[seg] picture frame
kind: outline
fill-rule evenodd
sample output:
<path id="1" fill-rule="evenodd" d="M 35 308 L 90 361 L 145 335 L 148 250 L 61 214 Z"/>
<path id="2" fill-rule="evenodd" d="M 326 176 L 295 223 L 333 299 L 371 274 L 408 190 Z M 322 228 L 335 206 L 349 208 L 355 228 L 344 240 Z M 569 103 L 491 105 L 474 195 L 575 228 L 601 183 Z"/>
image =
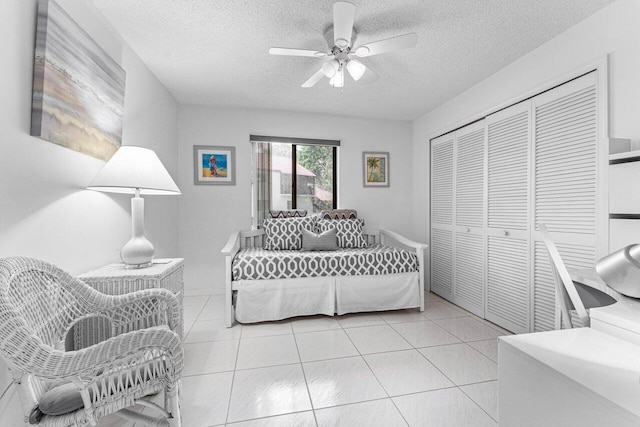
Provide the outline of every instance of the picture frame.
<path id="1" fill-rule="evenodd" d="M 126 71 L 106 51 L 53 0 L 39 0 L 38 9 L 33 81 L 31 127 L 29 134 L 107 162 L 119 148 L 122 142 Z"/>
<path id="2" fill-rule="evenodd" d="M 363 152 L 363 187 L 390 187 L 389 162 L 389 152 Z"/>
<path id="3" fill-rule="evenodd" d="M 194 160 L 194 185 L 235 185 L 235 147 L 231 146 L 211 146 L 198 145 L 193 146 Z"/>

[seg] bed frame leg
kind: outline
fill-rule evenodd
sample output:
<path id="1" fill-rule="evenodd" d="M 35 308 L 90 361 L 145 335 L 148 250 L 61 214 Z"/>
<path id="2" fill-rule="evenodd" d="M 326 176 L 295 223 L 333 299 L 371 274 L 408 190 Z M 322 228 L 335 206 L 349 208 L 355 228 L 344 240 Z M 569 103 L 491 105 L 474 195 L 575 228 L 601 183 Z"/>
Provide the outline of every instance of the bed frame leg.
<path id="1" fill-rule="evenodd" d="M 232 303 L 229 300 L 229 298 L 225 298 L 227 299 L 226 304 L 225 311 L 226 327 L 229 328 L 233 326 L 234 316 Z"/>
<path id="2" fill-rule="evenodd" d="M 231 279 L 232 266 L 231 265 L 232 260 L 230 256 L 227 256 L 226 259 L 225 290 L 225 317 L 226 327 L 228 328 L 232 327 L 235 319 L 235 316 L 233 304 L 233 293 Z"/>
<path id="3" fill-rule="evenodd" d="M 420 276 L 419 277 L 419 283 L 420 305 L 420 311 L 424 313 L 425 307 L 425 291 L 424 286 L 425 282 L 424 273 L 424 260 L 425 250 L 421 247 L 417 252 L 419 271 Z"/>

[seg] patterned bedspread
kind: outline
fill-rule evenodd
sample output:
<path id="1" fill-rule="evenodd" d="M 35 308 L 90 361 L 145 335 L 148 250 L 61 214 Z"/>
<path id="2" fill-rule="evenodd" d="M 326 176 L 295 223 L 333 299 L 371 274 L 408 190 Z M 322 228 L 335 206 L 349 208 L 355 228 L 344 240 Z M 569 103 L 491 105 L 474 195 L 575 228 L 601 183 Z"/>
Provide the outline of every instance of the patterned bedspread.
<path id="1" fill-rule="evenodd" d="M 259 248 L 248 248 L 240 250 L 234 257 L 232 271 L 232 280 L 279 279 L 326 276 L 380 275 L 418 271 L 417 257 L 414 253 L 396 248 L 379 245 L 375 245 L 367 248 L 355 249 L 340 249 L 336 251 L 270 251 Z"/>

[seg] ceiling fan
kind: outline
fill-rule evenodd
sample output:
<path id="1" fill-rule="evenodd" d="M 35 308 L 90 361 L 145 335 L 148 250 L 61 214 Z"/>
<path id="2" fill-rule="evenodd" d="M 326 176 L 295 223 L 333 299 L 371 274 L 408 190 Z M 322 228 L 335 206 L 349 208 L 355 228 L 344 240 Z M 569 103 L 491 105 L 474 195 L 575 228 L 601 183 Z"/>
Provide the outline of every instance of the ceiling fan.
<path id="1" fill-rule="evenodd" d="M 328 28 L 324 35 L 329 47 L 329 51 L 274 47 L 269 49 L 269 54 L 276 55 L 312 57 L 323 60 L 322 67 L 306 81 L 302 85 L 303 89 L 312 87 L 324 77 L 329 78 L 330 85 L 337 88 L 342 88 L 344 84 L 345 69 L 355 81 L 361 80 L 370 82 L 376 80 L 377 76 L 361 62 L 357 59 L 416 46 L 417 42 L 417 36 L 414 32 L 354 47 L 357 32 L 353 27 L 356 6 L 348 2 L 336 2 L 333 6 L 333 25 Z"/>

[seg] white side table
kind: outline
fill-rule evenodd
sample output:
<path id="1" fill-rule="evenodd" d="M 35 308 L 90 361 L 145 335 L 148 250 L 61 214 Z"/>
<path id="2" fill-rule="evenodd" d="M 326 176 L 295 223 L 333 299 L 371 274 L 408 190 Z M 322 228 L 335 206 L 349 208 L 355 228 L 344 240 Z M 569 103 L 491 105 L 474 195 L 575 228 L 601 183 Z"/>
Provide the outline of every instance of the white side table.
<path id="1" fill-rule="evenodd" d="M 180 258 L 169 258 L 165 259 L 154 259 L 152 265 L 146 268 L 134 269 L 128 269 L 121 263 L 110 264 L 95 270 L 79 275 L 78 278 L 100 292 L 110 295 L 118 295 L 151 288 L 163 288 L 172 291 L 177 297 L 180 305 L 181 315 L 179 330 L 182 337 L 183 319 L 183 300 L 184 284 L 183 280 L 184 260 Z M 85 346 L 105 338 L 102 336 L 94 338 L 80 335 L 95 335 L 84 328 L 77 328 L 76 333 L 76 349 L 78 345 Z M 93 329 L 100 329 L 99 325 L 94 324 Z"/>

